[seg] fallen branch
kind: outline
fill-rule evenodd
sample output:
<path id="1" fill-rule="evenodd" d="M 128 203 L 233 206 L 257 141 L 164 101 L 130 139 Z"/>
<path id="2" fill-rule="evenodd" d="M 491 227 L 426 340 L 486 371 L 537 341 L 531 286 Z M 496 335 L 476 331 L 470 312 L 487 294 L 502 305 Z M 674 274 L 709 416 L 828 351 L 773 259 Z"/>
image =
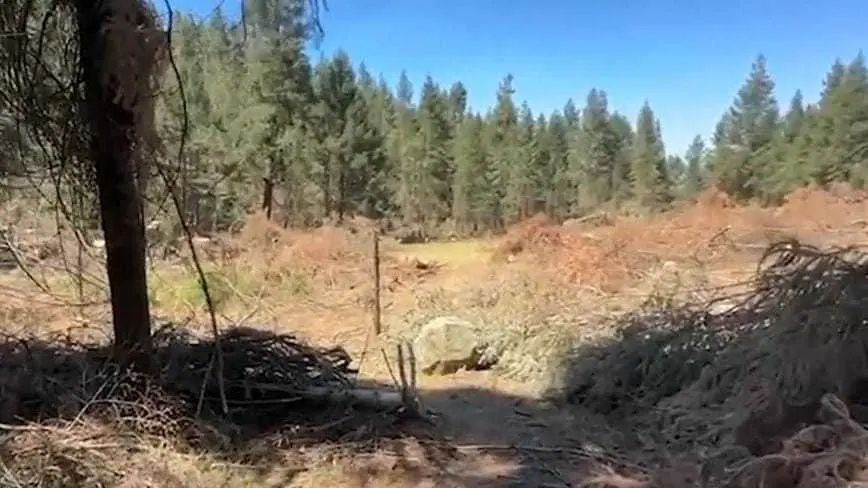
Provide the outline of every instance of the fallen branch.
<path id="1" fill-rule="evenodd" d="M 404 399 L 402 392 L 384 389 L 362 388 L 311 387 L 304 389 L 298 389 L 278 384 L 256 383 L 246 383 L 242 385 L 247 389 L 253 391 L 277 393 L 284 393 L 285 397 L 265 400 L 261 400 L 262 403 L 289 403 L 295 401 L 305 401 L 358 406 L 378 410 L 395 410 L 404 406 Z"/>

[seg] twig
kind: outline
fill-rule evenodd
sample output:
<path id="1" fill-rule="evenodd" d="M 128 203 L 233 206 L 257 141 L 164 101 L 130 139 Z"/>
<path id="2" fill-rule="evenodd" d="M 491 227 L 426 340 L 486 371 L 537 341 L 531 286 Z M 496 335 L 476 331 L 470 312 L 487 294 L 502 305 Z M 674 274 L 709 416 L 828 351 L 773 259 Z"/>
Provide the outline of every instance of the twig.
<path id="1" fill-rule="evenodd" d="M 10 239 L 6 232 L 2 232 L 2 235 L 9 250 L 19 269 L 21 269 L 25 276 L 42 291 L 48 293 L 49 289 L 45 284 L 36 279 L 34 275 L 30 272 L 29 267 L 25 265 L 24 261 L 19 254 L 17 249 Z"/>
<path id="2" fill-rule="evenodd" d="M 374 284 L 374 331 L 377 336 L 381 335 L 382 331 L 381 316 L 381 287 L 380 264 L 380 255 L 379 236 L 376 228 L 373 232 L 373 262 Z"/>

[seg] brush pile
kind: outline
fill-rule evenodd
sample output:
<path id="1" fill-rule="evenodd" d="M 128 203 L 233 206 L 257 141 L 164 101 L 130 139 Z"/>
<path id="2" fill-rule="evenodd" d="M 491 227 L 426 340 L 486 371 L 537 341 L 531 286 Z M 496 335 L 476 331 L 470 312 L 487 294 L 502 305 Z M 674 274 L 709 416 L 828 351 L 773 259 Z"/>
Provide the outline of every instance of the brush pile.
<path id="1" fill-rule="evenodd" d="M 669 310 L 638 313 L 627 318 L 617 338 L 576 353 L 568 390 L 571 400 L 612 416 L 616 414 L 660 434 L 656 441 L 669 452 L 702 452 L 709 467 L 703 485 L 752 486 L 847 486 L 845 482 L 861 480 L 865 454 L 864 431 L 852 420 L 865 421 L 868 389 L 868 255 L 856 248 L 825 251 L 789 240 L 770 246 L 761 260 L 750 293 L 726 299 L 732 306 L 679 307 Z"/>
<path id="2" fill-rule="evenodd" d="M 109 345 L 78 343 L 68 338 L 58 340 L 6 338 L 0 343 L 0 423 L 0 431 L 9 430 L 8 440 L 53 425 L 56 430 L 94 422 L 134 436 L 153 436 L 194 449 L 242 450 L 262 441 L 284 445 L 339 439 L 359 440 L 371 434 L 371 422 L 386 425 L 398 417 L 392 414 L 401 404 L 400 395 L 384 390 L 355 388 L 355 375 L 349 355 L 341 348 L 325 349 L 310 347 L 292 336 L 248 328 L 229 329 L 216 339 L 200 339 L 180 328 L 165 325 L 154 334 L 155 375 L 146 375 L 121 372 L 107 362 Z M 8 449 L 0 454 L 7 467 L 27 461 Z M 376 407 L 376 412 L 357 407 Z"/>

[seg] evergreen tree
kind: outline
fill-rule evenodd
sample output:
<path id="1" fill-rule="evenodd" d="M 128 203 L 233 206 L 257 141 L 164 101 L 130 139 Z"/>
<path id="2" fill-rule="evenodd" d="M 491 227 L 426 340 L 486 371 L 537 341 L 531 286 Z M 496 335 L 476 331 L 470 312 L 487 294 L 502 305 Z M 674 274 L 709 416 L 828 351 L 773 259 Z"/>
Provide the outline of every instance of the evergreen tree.
<path id="1" fill-rule="evenodd" d="M 434 81 L 429 75 L 422 87 L 418 113 L 418 135 L 421 158 L 417 160 L 418 165 L 414 170 L 415 192 L 421 206 L 425 209 L 423 220 L 437 223 L 447 218 L 451 203 L 451 185 L 452 167 L 449 155 L 451 138 L 453 133 L 449 101 Z"/>
<path id="2" fill-rule="evenodd" d="M 574 188 L 574 177 L 570 164 L 570 145 L 569 134 L 570 128 L 566 118 L 560 112 L 555 112 L 550 117 L 545 137 L 548 155 L 546 167 L 546 174 L 552 175 L 548 185 L 548 190 L 545 197 L 549 214 L 556 217 L 564 217 L 570 214 L 571 210 L 575 205 L 577 194 Z"/>
<path id="3" fill-rule="evenodd" d="M 452 213 L 460 229 L 466 232 L 476 232 L 485 227 L 487 214 L 490 210 L 485 199 L 488 170 L 488 156 L 484 140 L 484 129 L 485 123 L 479 115 L 472 115 L 463 119 L 456 131 L 456 137 L 453 149 L 453 156 L 455 163 L 455 177 L 453 181 L 453 192 L 454 196 Z"/>
<path id="4" fill-rule="evenodd" d="M 718 128 L 715 139 L 715 157 L 714 168 L 718 185 L 725 191 L 740 198 L 750 198 L 758 194 L 770 160 L 766 153 L 770 148 L 778 128 L 779 110 L 774 94 L 774 84 L 767 70 L 765 56 L 759 55 L 753 63 L 750 74 L 738 93 L 732 106 Z"/>
<path id="5" fill-rule="evenodd" d="M 633 191 L 641 206 L 646 210 L 657 211 L 665 207 L 671 200 L 666 164 L 666 157 L 660 135 L 657 121 L 649 104 L 645 102 L 639 114 L 636 125 L 636 133 L 632 168 L 633 186 Z"/>
<path id="6" fill-rule="evenodd" d="M 613 171 L 613 196 L 617 202 L 625 202 L 633 197 L 633 180 L 632 165 L 635 137 L 632 126 L 628 118 L 620 114 L 614 113 L 609 121 L 615 136 L 616 154 Z"/>
<path id="7" fill-rule="evenodd" d="M 517 142 L 518 126 L 518 112 L 513 97 L 515 91 L 512 86 L 513 75 L 506 75 L 498 88 L 496 105 L 488 118 L 491 125 L 491 133 L 492 141 L 489 147 L 492 162 L 490 178 L 492 185 L 489 190 L 492 199 L 498 202 L 495 208 L 495 214 L 500 218 L 504 217 L 513 220 L 519 216 L 515 213 L 506 214 L 504 210 L 507 189 L 510 184 L 510 176 L 516 172 L 515 166 L 521 164 L 521 156 Z"/>
<path id="8" fill-rule="evenodd" d="M 572 166 L 577 177 L 579 192 L 578 204 L 581 209 L 589 209 L 610 201 L 613 196 L 613 176 L 618 152 L 616 135 L 611 125 L 607 96 L 604 90 L 592 89 L 588 95 L 585 108 L 582 113 L 579 132 L 575 138 Z"/>
<path id="9" fill-rule="evenodd" d="M 506 175 L 506 181 L 503 205 L 504 212 L 508 219 L 513 221 L 529 216 L 531 203 L 536 194 L 534 186 L 534 168 L 532 167 L 537 149 L 535 134 L 535 120 L 529 105 L 525 103 L 520 109 L 519 122 L 515 128 L 516 136 L 516 149 L 515 158 L 510 161 Z"/>
<path id="10" fill-rule="evenodd" d="M 706 157 L 706 148 L 702 137 L 697 135 L 693 140 L 687 151 L 685 158 L 686 164 L 685 176 L 683 186 L 683 193 L 686 198 L 691 198 L 695 196 L 704 189 L 705 183 L 703 163 Z"/>

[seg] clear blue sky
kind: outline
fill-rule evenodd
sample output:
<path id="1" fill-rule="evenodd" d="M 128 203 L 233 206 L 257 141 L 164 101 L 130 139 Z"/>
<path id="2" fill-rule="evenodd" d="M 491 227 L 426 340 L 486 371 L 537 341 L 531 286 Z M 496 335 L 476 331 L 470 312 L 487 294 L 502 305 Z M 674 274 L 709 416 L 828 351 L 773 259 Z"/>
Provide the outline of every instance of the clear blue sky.
<path id="1" fill-rule="evenodd" d="M 428 73 L 445 86 L 460 79 L 469 90 L 471 107 L 482 112 L 493 103 L 498 84 L 506 73 L 513 73 L 517 101 L 527 100 L 536 113 L 559 109 L 570 96 L 581 106 L 590 87 L 606 89 L 612 107 L 634 119 L 643 101 L 648 99 L 661 121 L 668 151 L 682 154 L 695 134 L 710 135 L 721 113 L 727 108 L 748 72 L 753 58 L 762 51 L 767 57 L 770 70 L 776 82 L 778 100 L 784 109 L 797 88 L 801 88 L 809 101 L 816 100 L 824 74 L 837 56 L 848 61 L 868 44 L 868 7 L 864 0 L 602 0 L 584 2 L 576 0 L 329 0 L 329 10 L 322 17 L 326 36 L 319 50 L 327 55 L 343 47 L 357 64 L 362 61 L 375 76 L 381 72 L 393 86 L 404 68 L 417 89 Z M 205 14 L 218 5 L 215 0 L 173 0 L 173 8 Z M 223 10 L 230 15 L 238 10 L 237 1 L 227 0 Z"/>

